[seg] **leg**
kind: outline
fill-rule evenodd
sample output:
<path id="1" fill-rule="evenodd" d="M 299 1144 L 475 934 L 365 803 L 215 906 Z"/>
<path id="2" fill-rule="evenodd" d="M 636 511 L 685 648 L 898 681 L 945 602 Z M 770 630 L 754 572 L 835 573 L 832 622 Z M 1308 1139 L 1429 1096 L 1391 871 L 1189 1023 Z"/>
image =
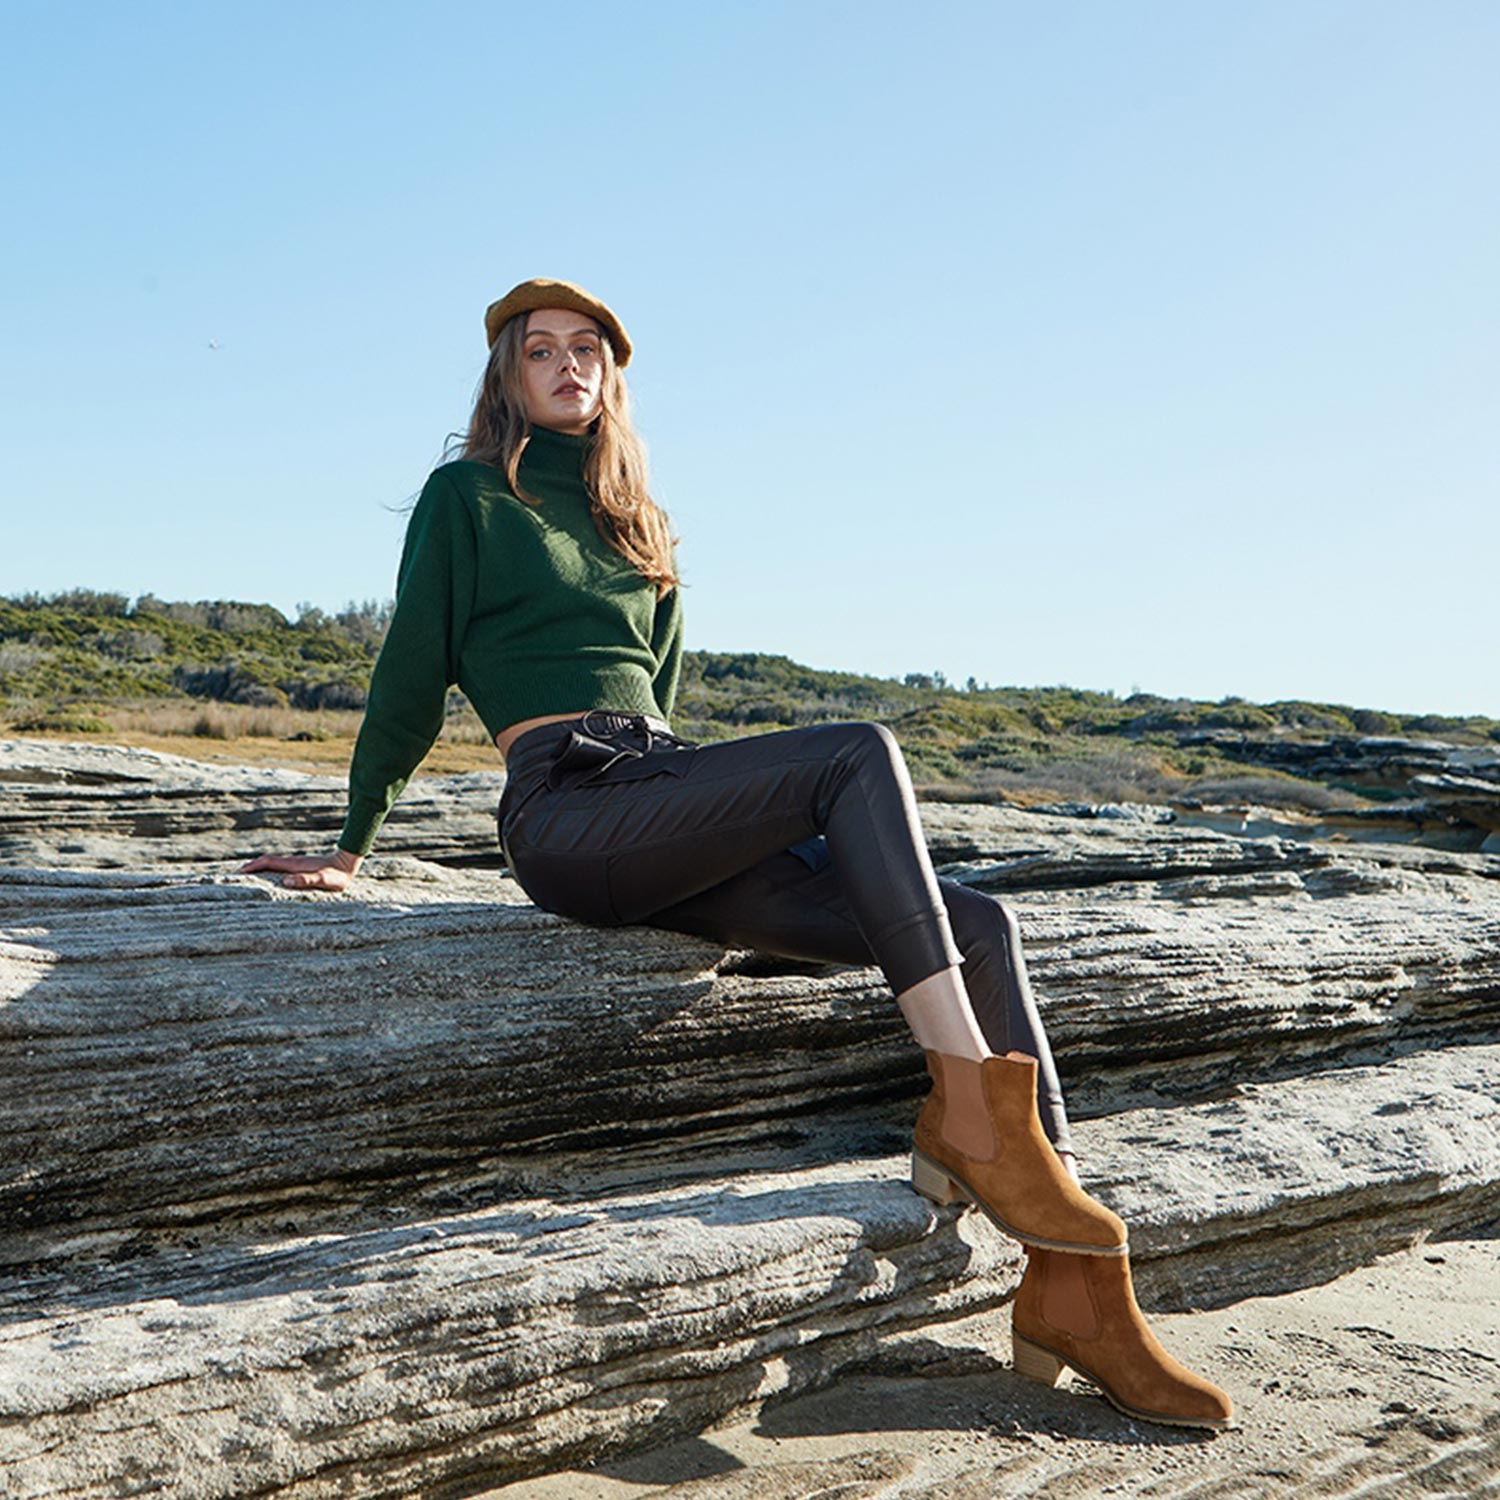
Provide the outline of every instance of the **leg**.
<path id="1" fill-rule="evenodd" d="M 539 906 L 587 921 L 611 926 L 635 922 L 676 905 L 817 834 L 823 834 L 852 915 L 925 1048 L 936 1085 L 917 1122 L 914 1181 L 943 1202 L 960 1195 L 978 1204 L 1001 1228 L 1035 1244 L 1093 1254 L 1122 1254 L 1126 1235 L 1119 1218 L 1090 1199 L 1069 1176 L 1049 1143 L 1036 1111 L 1038 1059 L 991 1055 L 958 972 L 963 963 L 920 829 L 909 775 L 893 734 L 877 724 L 834 724 L 703 746 L 685 745 L 619 757 L 595 740 L 602 757 L 574 773 L 564 739 L 585 759 L 588 742 L 560 724 L 512 746 L 525 789 L 501 818 L 501 836 L 513 873 Z M 558 764 L 546 768 L 549 744 Z"/>
<path id="2" fill-rule="evenodd" d="M 839 877 L 824 846 L 805 858 L 783 850 L 716 886 L 645 918 L 646 925 L 793 958 L 866 966 L 876 961 L 849 908 Z M 989 1050 L 997 1055 L 1017 1050 L 1038 1060 L 1038 1109 L 1045 1131 L 1059 1153 L 1071 1153 L 1071 1138 L 1058 1074 L 1042 1020 L 1027 977 L 1019 931 L 1013 914 L 995 898 L 940 876 L 937 884 L 964 961 L 961 974 L 972 1010 Z"/>
<path id="3" fill-rule="evenodd" d="M 920 1190 L 944 1203 L 963 1196 L 977 1202 L 999 1226 L 1029 1242 L 1112 1255 L 1122 1253 L 1125 1235 L 1120 1221 L 1087 1198 L 1069 1172 L 1067 1123 L 1050 1048 L 1026 978 L 1015 919 L 990 897 L 951 881 L 938 882 L 964 956 L 963 978 L 991 1049 L 1009 1052 L 980 1064 L 929 1052 L 935 1087 L 918 1121 L 913 1178 Z M 719 885 L 646 918 L 648 925 L 800 958 L 857 964 L 869 964 L 871 955 L 848 911 L 836 867 L 781 851 Z"/>
<path id="4" fill-rule="evenodd" d="M 921 833 L 909 774 L 894 735 L 877 723 L 841 723 L 657 752 L 608 764 L 599 772 L 536 788 L 502 832 L 517 879 L 540 906 L 599 925 L 631 923 L 696 895 L 813 835 L 823 834 L 839 869 L 850 913 L 899 999 L 922 986 L 908 1001 L 928 1039 L 976 1059 L 988 1054 L 957 971 L 962 961 Z"/>

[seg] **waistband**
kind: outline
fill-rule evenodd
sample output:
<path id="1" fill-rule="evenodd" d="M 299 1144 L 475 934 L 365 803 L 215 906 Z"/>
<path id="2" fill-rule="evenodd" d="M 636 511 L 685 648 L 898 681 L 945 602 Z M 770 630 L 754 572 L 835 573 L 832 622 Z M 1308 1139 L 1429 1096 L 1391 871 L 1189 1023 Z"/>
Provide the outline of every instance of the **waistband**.
<path id="1" fill-rule="evenodd" d="M 527 731 L 512 742 L 506 760 L 507 771 L 513 773 L 522 758 L 528 757 L 537 750 L 549 748 L 573 730 L 598 737 L 606 737 L 628 731 L 649 730 L 653 735 L 675 741 L 678 737 L 673 734 L 666 722 L 654 716 L 640 713 L 605 710 L 593 710 L 574 718 L 559 720 Z"/>

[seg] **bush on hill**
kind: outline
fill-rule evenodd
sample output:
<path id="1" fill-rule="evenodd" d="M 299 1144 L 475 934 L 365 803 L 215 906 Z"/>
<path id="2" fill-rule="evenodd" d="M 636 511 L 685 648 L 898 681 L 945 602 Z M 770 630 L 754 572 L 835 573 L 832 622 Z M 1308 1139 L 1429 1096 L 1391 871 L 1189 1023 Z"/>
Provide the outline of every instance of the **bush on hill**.
<path id="1" fill-rule="evenodd" d="M 1500 742 L 1500 723 L 1487 719 L 1393 713 L 1293 700 L 1257 705 L 1231 695 L 1213 704 L 1135 692 L 1125 698 L 1061 684 L 1035 688 L 950 685 L 941 672 L 913 672 L 893 679 L 813 668 L 772 653 L 689 651 L 674 719 L 683 733 L 701 740 L 830 721 L 868 719 L 892 725 L 920 785 L 1028 800 L 1162 798 L 1189 794 L 1195 782 L 1220 793 L 1250 789 L 1243 764 L 1227 759 L 1223 749 L 1266 737 L 1305 739 L 1378 734 L 1437 736 L 1459 743 Z M 254 723 L 266 734 L 291 714 L 356 713 L 363 708 L 370 673 L 391 618 L 391 602 L 353 600 L 336 613 L 299 603 L 294 622 L 270 605 L 233 601 L 168 601 L 78 588 L 45 597 L 34 593 L 0 599 L 0 701 L 25 724 L 101 723 L 97 705 L 198 705 L 191 732 L 213 738 Z M 450 733 L 488 738 L 457 692 L 449 699 Z M 1265 801 L 1282 796 L 1282 782 L 1261 780 Z M 1327 805 L 1309 794 L 1304 805 Z"/>

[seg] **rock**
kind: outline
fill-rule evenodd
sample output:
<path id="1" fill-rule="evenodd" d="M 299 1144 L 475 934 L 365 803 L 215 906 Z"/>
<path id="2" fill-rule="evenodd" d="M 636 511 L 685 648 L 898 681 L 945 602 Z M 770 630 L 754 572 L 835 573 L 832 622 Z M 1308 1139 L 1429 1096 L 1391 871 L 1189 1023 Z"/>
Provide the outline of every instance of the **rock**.
<path id="1" fill-rule="evenodd" d="M 1446 770 L 1455 764 L 1500 766 L 1500 749 L 1456 746 L 1439 740 L 1418 740 L 1395 736 L 1334 735 L 1322 740 L 1291 739 L 1283 735 L 1257 735 L 1218 730 L 1206 732 L 1188 732 L 1178 737 L 1183 745 L 1210 743 L 1220 753 L 1232 759 L 1312 779 L 1356 785 L 1369 790 L 1402 792 L 1413 776 Z"/>
<path id="2" fill-rule="evenodd" d="M 665 1484 L 640 1500 L 738 1500 L 764 1476 L 768 1492 L 794 1466 L 829 1465 L 807 1477 L 804 1498 L 857 1477 L 833 1467 L 862 1445 L 873 1460 L 907 1457 L 915 1468 L 888 1492 L 907 1500 L 1216 1500 L 1232 1497 L 1312 1496 L 1401 1500 L 1421 1495 L 1491 1496 L 1500 1470 L 1500 1395 L 1495 1378 L 1500 1347 L 1500 1241 L 1448 1239 L 1394 1255 L 1300 1293 L 1240 1300 L 1220 1310 L 1151 1319 L 1166 1345 L 1189 1365 L 1227 1384 L 1240 1409 L 1235 1429 L 1207 1438 L 1130 1421 L 1074 1376 L 1056 1389 L 1021 1379 L 1008 1369 L 950 1378 L 928 1372 L 920 1380 L 876 1371 L 843 1378 L 827 1389 L 771 1404 L 753 1416 L 589 1472 L 566 1471 L 484 1493 L 484 1500 L 563 1500 Z"/>
<path id="3" fill-rule="evenodd" d="M 223 767 L 156 752 L 98 745 L 17 740 L 0 742 L 0 863 L 41 867 L 133 868 L 145 864 L 237 864 L 259 853 L 315 852 L 331 847 L 343 825 L 347 802 L 346 779 L 272 767 Z M 461 858 L 476 851 L 498 865 L 495 814 L 505 776 L 497 770 L 414 779 L 382 827 L 381 850 L 430 858 Z"/>
<path id="4" fill-rule="evenodd" d="M 925 1078 L 878 970 L 717 972 L 722 950 L 649 927 L 604 932 L 537 911 L 506 876 L 401 862 L 420 879 L 402 878 L 375 858 L 361 898 L 290 892 L 255 877 L 0 872 L 0 1087 L 11 1102 L 0 1121 L 0 1259 L 40 1257 L 57 1231 L 120 1234 L 256 1208 L 308 1190 L 351 1200 L 394 1177 L 462 1172 L 497 1154 L 645 1139 L 711 1128 L 763 1135 L 797 1112 L 915 1096 Z M 1080 886 L 1010 894 L 1016 861 L 969 861 L 951 872 L 985 889 L 997 871 L 1020 916 L 1063 1070 L 1080 1107 L 1096 1113 L 1217 1086 L 1252 1065 L 1272 1070 L 1381 1039 L 1414 1040 L 1464 1034 L 1493 1013 L 1500 982 L 1500 884 L 1480 880 L 1456 902 L 1448 880 L 1354 863 L 1295 871 L 1266 851 L 1271 868 L 1126 883 L 1124 893 L 1099 889 L 1122 859 L 1113 848 L 1099 863 L 1036 855 L 1056 882 L 1076 863 Z M 328 1131 L 340 1139 L 339 1169 L 329 1181 Z M 1210 999 L 1233 973 L 1233 1004 Z"/>
<path id="5" fill-rule="evenodd" d="M 1434 1239 L 1500 1221 L 1500 1044 L 1410 1050 L 1388 1045 L 1371 1051 L 1372 1060 L 1276 1081 L 1243 1081 L 1226 1088 L 1221 1098 L 1185 1106 L 1136 1109 L 1088 1124 L 1089 1155 L 1110 1164 L 1096 1194 L 1130 1222 L 1133 1258 L 1144 1266 L 1139 1280 L 1157 1307 L 1219 1307 L 1240 1297 L 1248 1281 L 1260 1293 L 1290 1290 L 1327 1280 L 1428 1235 Z"/>
<path id="6" fill-rule="evenodd" d="M 1315 780 L 1376 793 L 1416 793 L 1419 800 L 1405 804 L 1386 803 L 1373 808 L 1331 811 L 1324 815 L 1329 823 L 1405 825 L 1421 837 L 1434 833 L 1442 841 L 1456 829 L 1476 833 L 1469 846 L 1479 848 L 1484 839 L 1500 830 L 1500 746 L 1457 746 L 1446 742 L 1377 736 L 1334 736 L 1319 742 L 1220 731 L 1180 735 L 1181 744 L 1209 743 L 1229 758 Z"/>
<path id="7" fill-rule="evenodd" d="M 1017 1247 L 948 1209 L 940 1215 L 879 1165 L 861 1162 L 790 1172 L 744 1169 L 731 1180 L 685 1180 L 665 1186 L 555 1171 L 544 1196 L 417 1220 L 368 1221 L 346 1234 L 280 1232 L 260 1240 L 153 1251 L 78 1277 L 37 1278 L 10 1295 L 0 1349 L 0 1488 L 6 1495 L 109 1494 L 155 1488 L 189 1500 L 274 1492 L 307 1496 L 428 1494 L 485 1476 L 509 1477 L 695 1431 L 730 1410 L 815 1385 L 869 1353 L 884 1335 L 997 1303 L 1017 1279 Z"/>
<path id="8" fill-rule="evenodd" d="M 442 1493 L 636 1449 L 862 1367 L 952 1369 L 994 1361 L 992 1315 L 1015 1287 L 1020 1252 L 978 1215 L 933 1209 L 904 1183 L 922 1069 L 879 972 L 744 957 L 652 928 L 596 930 L 537 911 L 501 869 L 485 867 L 493 784 L 431 787 L 428 809 L 464 809 L 411 841 L 447 851 L 444 865 L 401 848 L 372 858 L 348 895 L 297 892 L 223 868 L 262 813 L 298 842 L 297 817 L 329 789 L 114 752 L 0 755 L 0 819 L 16 847 L 50 847 L 63 816 L 126 868 L 0 868 L 0 1493 L 79 1498 L 155 1488 L 188 1498 Z M 1132 1222 L 1139 1285 L 1157 1306 L 1206 1305 L 1327 1277 L 1439 1228 L 1500 1220 L 1500 858 L 1409 847 L 1253 839 L 1167 825 L 948 804 L 921 808 L 929 843 L 946 874 L 1003 895 L 1016 911 L 1074 1111 L 1087 1180 Z M 180 820 L 133 834 L 141 795 Z M 895 1483 L 874 1472 L 828 1480 L 844 1487 Z"/>
<path id="9" fill-rule="evenodd" d="M 1033 805 L 1027 809 L 1030 813 L 1093 819 L 1110 819 L 1142 823 L 1173 823 L 1178 816 L 1172 807 L 1140 803 L 1103 803 L 1063 802 Z"/>
<path id="10" fill-rule="evenodd" d="M 1442 817 L 1454 820 L 1461 819 L 1481 828 L 1488 834 L 1500 831 L 1500 776 L 1493 779 L 1451 774 L 1415 776 L 1411 786 L 1424 797 L 1426 804 Z"/>

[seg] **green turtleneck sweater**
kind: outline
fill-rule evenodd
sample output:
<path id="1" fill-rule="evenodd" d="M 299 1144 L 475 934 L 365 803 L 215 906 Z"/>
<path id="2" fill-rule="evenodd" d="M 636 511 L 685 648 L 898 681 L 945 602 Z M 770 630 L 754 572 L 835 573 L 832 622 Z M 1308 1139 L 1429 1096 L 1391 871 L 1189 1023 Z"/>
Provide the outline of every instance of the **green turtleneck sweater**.
<path id="1" fill-rule="evenodd" d="M 582 475 L 589 438 L 534 428 L 519 467 L 521 486 L 543 503 L 534 508 L 512 494 L 502 469 L 468 460 L 446 464 L 433 471 L 411 515 L 398 574 L 395 609 L 372 678 L 350 770 L 349 812 L 338 846 L 361 856 L 369 851 L 385 816 L 442 729 L 447 687 L 457 682 L 492 736 L 523 719 L 599 708 L 653 715 L 669 721 L 679 680 L 683 619 L 677 587 L 658 602 L 654 586 L 598 534 Z"/>

